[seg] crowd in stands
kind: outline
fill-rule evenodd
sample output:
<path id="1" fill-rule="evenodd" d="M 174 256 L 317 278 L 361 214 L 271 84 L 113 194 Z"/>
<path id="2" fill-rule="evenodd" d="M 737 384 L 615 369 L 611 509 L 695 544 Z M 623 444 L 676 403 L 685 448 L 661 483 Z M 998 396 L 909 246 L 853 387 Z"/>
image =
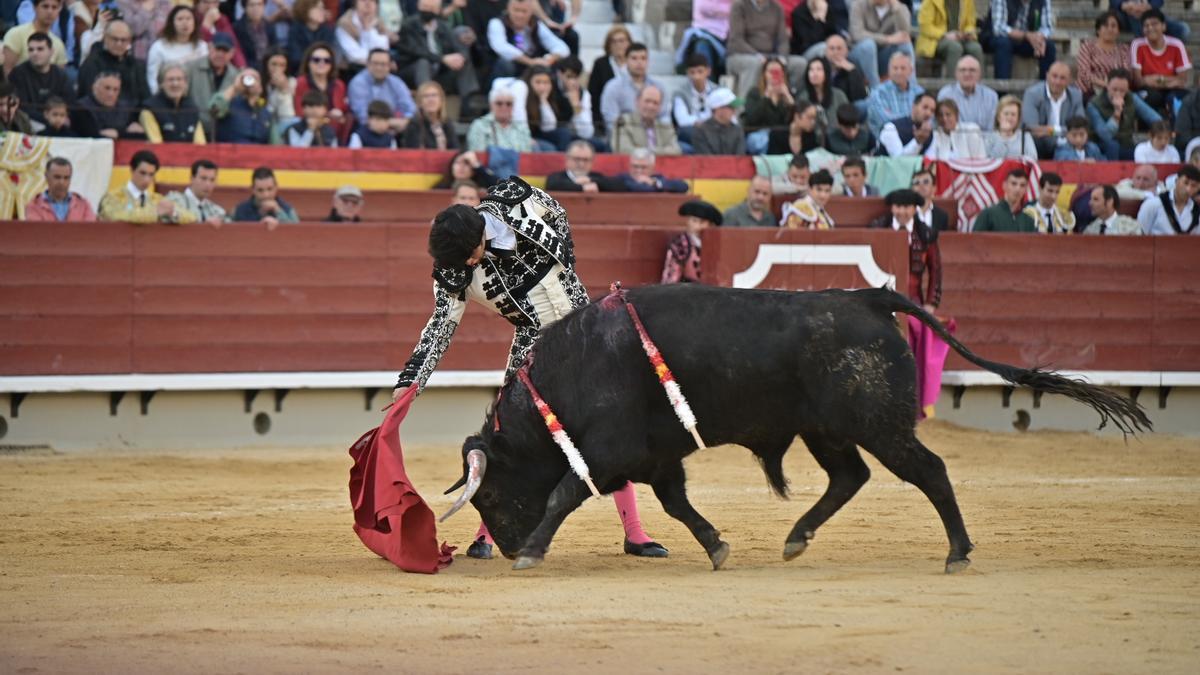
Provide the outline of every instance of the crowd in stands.
<path id="1" fill-rule="evenodd" d="M 819 148 L 847 158 L 832 188 L 845 195 L 871 195 L 861 158 L 869 155 L 947 160 L 991 157 L 1073 161 L 1200 162 L 1200 90 L 1194 89 L 1186 22 L 1164 15 L 1162 0 L 1116 0 L 1095 20 L 1095 37 L 1082 42 L 1073 67 L 1055 48 L 1055 0 L 923 0 L 914 14 L 909 0 L 693 0 L 693 23 L 675 56 L 683 84 L 674 92 L 650 72 L 651 51 L 618 22 L 606 31 L 603 54 L 587 70 L 579 55 L 578 0 L 1 0 L 5 81 L 0 82 L 0 125 L 5 129 L 39 135 L 137 139 L 157 143 L 277 144 L 295 147 L 416 148 L 458 151 L 437 187 L 474 185 L 483 190 L 511 172 L 521 152 L 566 152 L 566 169 L 552 177 L 552 189 L 591 191 L 687 191 L 687 183 L 654 171 L 657 155 L 803 155 Z M 186 196 L 157 199 L 136 177 L 101 206 L 100 217 L 169 222 L 213 219 Z M 806 193 L 820 173 L 789 166 L 788 174 L 750 183 L 753 197 L 724 224 L 764 224 L 761 194 Z M 254 198 L 232 210 L 232 218 L 277 224 L 294 220 L 269 173 L 255 172 Z M 1015 95 L 1003 95 L 985 82 L 988 60 L 996 80 L 1009 81 L 1017 58 L 1036 63 L 1040 79 Z M 595 152 L 629 155 L 629 172 L 608 178 L 590 171 Z M 928 92 L 917 75 L 918 58 L 938 64 L 951 83 Z M 58 214 L 66 197 L 43 196 Z M 333 215 L 353 212 L 335 201 Z"/>

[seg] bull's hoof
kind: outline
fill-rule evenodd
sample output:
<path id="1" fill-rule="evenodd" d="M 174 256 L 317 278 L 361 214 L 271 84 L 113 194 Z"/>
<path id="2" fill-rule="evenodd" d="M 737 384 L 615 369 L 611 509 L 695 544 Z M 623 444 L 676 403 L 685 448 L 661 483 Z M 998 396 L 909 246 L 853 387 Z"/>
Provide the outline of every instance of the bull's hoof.
<path id="1" fill-rule="evenodd" d="M 721 542 L 718 548 L 709 554 L 710 559 L 712 563 L 713 569 L 715 571 L 719 570 L 727 559 L 730 552 L 730 548 L 728 544 L 724 542 Z"/>
<path id="2" fill-rule="evenodd" d="M 666 558 L 669 554 L 668 550 L 660 544 L 653 541 L 641 544 L 635 544 L 626 539 L 624 540 L 624 552 L 627 554 L 641 557 L 658 558 Z"/>
<path id="3" fill-rule="evenodd" d="M 798 557 L 805 552 L 808 544 L 808 540 L 803 540 L 799 541 L 792 541 L 786 542 L 783 554 L 784 561 L 790 561 Z"/>
<path id="4" fill-rule="evenodd" d="M 957 560 L 947 561 L 945 568 L 945 574 L 952 574 L 964 571 L 969 567 L 971 561 L 965 557 Z"/>
<path id="5" fill-rule="evenodd" d="M 540 557 L 528 556 L 523 555 L 518 557 L 512 567 L 513 570 L 521 570 L 530 569 L 538 566 L 543 562 L 543 558 Z"/>

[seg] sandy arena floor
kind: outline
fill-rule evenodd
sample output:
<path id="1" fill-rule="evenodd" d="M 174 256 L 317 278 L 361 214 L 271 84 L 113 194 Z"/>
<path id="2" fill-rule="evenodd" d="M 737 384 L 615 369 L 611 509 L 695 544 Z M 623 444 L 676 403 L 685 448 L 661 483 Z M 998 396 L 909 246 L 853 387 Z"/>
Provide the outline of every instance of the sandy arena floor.
<path id="1" fill-rule="evenodd" d="M 638 560 L 620 554 L 620 525 L 610 501 L 589 503 L 567 521 L 543 567 L 515 574 L 506 560 L 476 561 L 462 557 L 437 576 L 404 574 L 364 549 L 352 533 L 346 487 L 349 459 L 343 449 L 177 453 L 9 454 L 0 458 L 0 672 L 326 672 L 365 668 L 418 673 L 551 671 L 640 672 L 1198 672 L 1200 668 L 1200 440 L 1153 435 L 1127 445 L 1082 434 L 990 435 L 933 423 L 921 430 L 925 442 L 946 460 L 976 549 L 972 569 L 953 577 L 940 573 L 948 544 L 931 504 L 868 458 L 875 479 L 822 529 L 804 556 L 788 564 L 780 559 L 784 537 L 795 519 L 823 490 L 825 477 L 801 445 L 786 461 L 795 495 L 791 504 L 771 497 L 753 459 L 741 448 L 714 449 L 689 461 L 693 502 L 724 534 L 733 551 L 725 570 L 717 573 L 684 527 L 665 516 L 648 488 L 639 487 L 647 529 L 671 550 L 670 560 Z M 408 448 L 410 475 L 439 513 L 450 501 L 439 493 L 455 479 L 459 461 L 454 448 Z M 464 547 L 477 522 L 469 507 L 441 532 Z"/>

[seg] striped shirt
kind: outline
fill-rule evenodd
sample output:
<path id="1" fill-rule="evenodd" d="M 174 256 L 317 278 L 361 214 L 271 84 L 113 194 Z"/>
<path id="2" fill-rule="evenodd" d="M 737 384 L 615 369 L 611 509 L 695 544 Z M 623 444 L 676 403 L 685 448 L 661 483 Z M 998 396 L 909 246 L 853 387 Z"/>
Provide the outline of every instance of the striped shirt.
<path id="1" fill-rule="evenodd" d="M 994 35 L 1007 35 L 1013 30 L 1024 30 L 1028 22 L 1028 12 L 1032 2 L 1020 2 L 1020 12 L 1015 23 L 1015 28 L 1008 25 L 1008 8 L 1006 0 L 991 0 L 991 10 Z M 1044 0 L 1044 7 L 1042 11 L 1040 26 L 1038 31 L 1048 38 L 1053 31 L 1054 26 L 1053 19 L 1053 10 L 1051 6 L 1051 0 Z"/>

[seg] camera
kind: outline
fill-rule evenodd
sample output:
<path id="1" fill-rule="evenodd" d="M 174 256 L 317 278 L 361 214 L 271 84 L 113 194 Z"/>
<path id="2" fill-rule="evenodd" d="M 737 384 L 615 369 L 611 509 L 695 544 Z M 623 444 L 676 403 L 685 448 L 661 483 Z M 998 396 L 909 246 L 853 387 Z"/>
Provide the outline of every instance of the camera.
<path id="1" fill-rule="evenodd" d="M 247 87 L 251 87 L 256 83 L 257 79 L 253 75 L 247 74 L 242 76 L 242 82 L 243 86 Z"/>
<path id="2" fill-rule="evenodd" d="M 99 12 L 108 12 L 112 21 L 123 20 L 123 15 L 116 0 L 106 0 L 99 5 Z"/>

